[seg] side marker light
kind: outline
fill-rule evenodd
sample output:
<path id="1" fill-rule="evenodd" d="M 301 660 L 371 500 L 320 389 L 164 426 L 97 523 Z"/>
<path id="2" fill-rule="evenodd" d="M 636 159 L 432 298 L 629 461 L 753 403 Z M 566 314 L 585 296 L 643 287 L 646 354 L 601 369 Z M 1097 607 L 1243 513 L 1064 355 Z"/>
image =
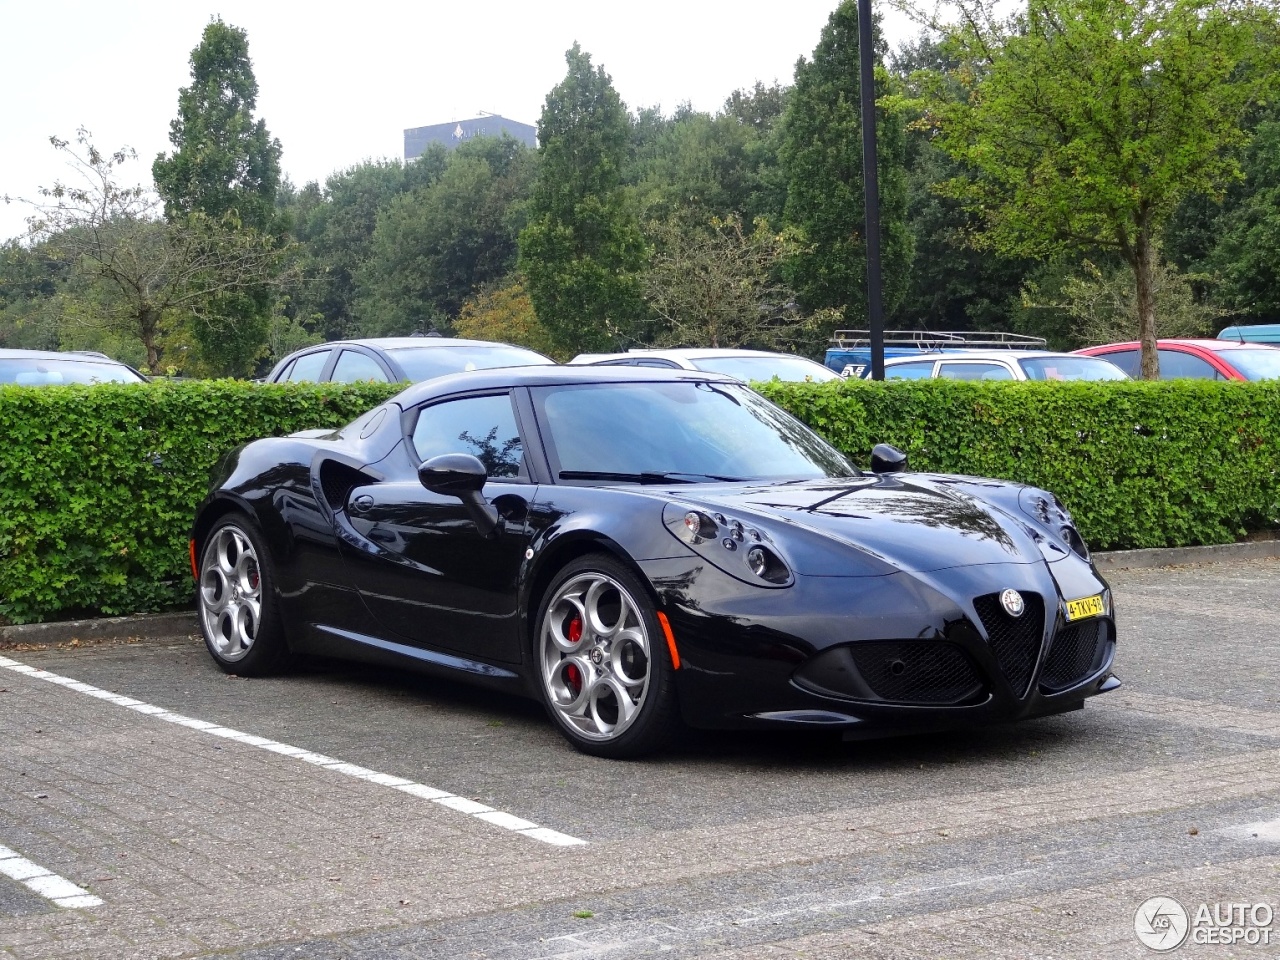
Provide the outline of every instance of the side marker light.
<path id="1" fill-rule="evenodd" d="M 199 581 L 199 576 L 196 557 L 196 543 L 194 539 L 189 539 L 189 551 L 190 563 L 194 581 Z"/>
<path id="2" fill-rule="evenodd" d="M 674 636 L 667 617 L 663 612 L 659 611 L 656 615 L 665 637 L 670 654 L 672 663 L 674 669 L 680 669 L 680 660 Z"/>

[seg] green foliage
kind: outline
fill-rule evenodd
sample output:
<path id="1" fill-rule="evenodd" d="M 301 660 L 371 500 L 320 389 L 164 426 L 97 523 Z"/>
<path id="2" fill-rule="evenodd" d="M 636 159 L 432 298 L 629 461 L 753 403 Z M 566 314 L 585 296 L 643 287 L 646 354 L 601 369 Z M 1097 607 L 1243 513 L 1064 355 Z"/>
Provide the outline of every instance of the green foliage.
<path id="1" fill-rule="evenodd" d="M 753 230 L 746 230 L 738 216 L 701 221 L 692 214 L 652 224 L 650 231 L 656 242 L 652 266 L 644 278 L 645 295 L 661 325 L 651 339 L 659 344 L 679 346 L 740 347 L 785 350 L 807 339 L 808 330 L 795 315 L 793 293 L 777 280 L 777 268 L 788 248 L 787 237 L 773 233 L 762 222 Z"/>
<path id="2" fill-rule="evenodd" d="M 5 451 L 0 457 L 0 615 L 19 622 L 85 612 L 116 614 L 158 609 L 187 602 L 192 591 L 186 543 L 195 508 L 205 495 L 211 470 L 226 451 L 248 440 L 315 427 L 342 425 L 400 390 L 399 384 L 257 386 L 233 381 L 37 388 L 0 386 L 0 419 L 5 425 Z"/>
<path id="3" fill-rule="evenodd" d="M 269 232 L 275 216 L 274 203 L 280 180 L 281 143 L 270 136 L 263 120 L 252 117 L 259 88 L 249 58 L 247 32 L 215 18 L 205 27 L 200 44 L 191 52 L 191 85 L 180 90 L 178 116 L 170 125 L 171 156 L 158 155 L 152 168 L 157 189 L 166 204 L 166 216 L 174 221 L 196 211 L 216 220 L 232 213 L 245 227 Z"/>
<path id="4" fill-rule="evenodd" d="M 843 326 L 865 326 L 866 308 L 866 251 L 857 8 L 856 0 L 846 0 L 832 13 L 811 61 L 798 62 L 795 85 L 782 121 L 780 156 L 788 187 L 785 211 L 786 224 L 796 227 L 808 246 L 790 260 L 786 276 L 808 310 L 831 308 L 843 312 Z M 895 309 L 906 291 L 912 241 L 906 225 L 905 141 L 901 117 L 879 105 L 876 112 L 884 304 L 887 314 Z M 876 72 L 876 101 L 888 94 L 888 75 L 879 67 Z"/>
<path id="5" fill-rule="evenodd" d="M 1106 268 L 1085 260 L 1077 272 L 1065 279 L 1058 302 L 1038 305 L 1061 309 L 1072 320 L 1073 346 L 1099 344 L 1130 340 L 1135 338 L 1136 294 L 1133 272 L 1123 267 Z M 1193 283 L 1210 279 L 1202 275 L 1183 275 L 1172 265 L 1158 258 L 1152 272 L 1152 292 L 1162 337 L 1202 337 L 1211 335 L 1218 320 L 1225 315 L 1225 311 L 1202 302 L 1196 296 Z"/>
<path id="6" fill-rule="evenodd" d="M 1081 531 L 1095 549 L 1231 542 L 1248 531 L 1274 528 L 1280 521 L 1280 381 L 1229 383 L 1187 380 L 1149 383 L 977 383 L 958 381 L 896 381 L 881 384 L 858 380 L 827 384 L 766 383 L 758 388 L 814 427 L 857 462 L 865 463 L 875 442 L 893 442 L 909 454 L 913 469 L 998 477 L 1041 486 L 1056 493 L 1075 515 Z M 343 424 L 398 392 L 400 384 L 254 385 L 231 381 L 0 389 L 0 421 L 6 424 L 6 447 L 0 459 L 0 615 L 18 622 L 89 613 L 119 614 L 174 606 L 191 598 L 186 542 L 196 507 L 205 495 L 211 469 L 231 447 L 259 437 Z"/>
<path id="7" fill-rule="evenodd" d="M 1159 547 L 1233 542 L 1250 531 L 1273 529 L 1280 523 L 1280 381 L 1224 382 L 1189 380 L 1142 382 L 987 383 L 943 380 L 877 382 L 855 380 L 821 385 L 770 383 L 757 388 L 814 428 L 858 463 L 866 465 L 874 443 L 890 442 L 908 453 L 912 470 L 986 476 L 1035 485 L 1055 493 L 1070 510 L 1087 542 L 1095 549 Z"/>
<path id="8" fill-rule="evenodd" d="M 533 153 L 520 142 L 508 138 L 476 138 L 459 146 L 450 156 L 439 179 L 426 186 L 394 198 L 379 213 L 367 260 L 356 274 L 360 291 L 358 306 L 362 329 L 368 333 L 405 334 L 422 328 L 426 319 L 436 316 L 453 318 L 473 292 L 506 276 L 515 266 L 517 253 L 518 211 L 527 199 L 535 167 Z"/>
<path id="9" fill-rule="evenodd" d="M 590 57 L 576 43 L 567 53 L 568 75 L 548 94 L 539 124 L 540 171 L 529 207 L 529 222 L 519 237 L 519 263 L 539 319 L 563 347 L 580 350 L 600 350 L 629 339 L 643 313 L 639 275 L 646 256 L 644 241 L 620 183 L 629 135 L 627 113 L 603 67 L 592 68 Z"/>
<path id="10" fill-rule="evenodd" d="M 570 359 L 571 355 L 559 350 L 545 327 L 539 322 L 522 278 L 517 275 L 506 279 L 503 283 L 491 286 L 464 303 L 454 326 L 454 333 L 459 337 L 509 343 L 526 347 L 562 361 Z"/>
<path id="11" fill-rule="evenodd" d="M 239 246 L 270 247 L 269 239 L 281 232 L 275 205 L 280 179 L 281 144 L 270 135 L 263 120 L 254 118 L 258 87 L 249 57 L 247 33 L 216 18 L 208 24 L 190 58 L 192 83 L 179 91 L 178 116 L 170 125 L 171 156 L 158 155 L 151 168 L 158 192 L 164 201 L 166 217 L 171 224 L 199 225 L 214 249 Z M 204 297 L 190 301 L 190 335 L 205 368 L 220 374 L 246 375 L 264 351 L 276 299 L 272 275 L 255 284 L 241 284 L 233 289 L 211 288 Z"/>
<path id="12" fill-rule="evenodd" d="M 1003 253 L 1043 257 L 1068 250 L 1113 249 L 1135 274 L 1135 325 L 1144 344 L 1143 375 L 1154 379 L 1158 370 L 1154 347 L 1157 320 L 1152 289 L 1156 239 L 1180 201 L 1192 193 L 1215 197 L 1240 173 L 1235 148 L 1246 140 L 1241 124 L 1251 103 L 1277 82 L 1272 62 L 1278 48 L 1258 41 L 1277 32 L 1274 5 L 1221 0 L 1034 0 L 1025 11 L 1002 21 L 988 0 L 949 0 L 965 14 L 949 30 L 944 49 L 953 66 L 934 71 L 926 87 L 927 117 L 944 149 L 967 169 L 948 184 L 948 192 L 982 216 L 988 226 L 980 239 Z"/>

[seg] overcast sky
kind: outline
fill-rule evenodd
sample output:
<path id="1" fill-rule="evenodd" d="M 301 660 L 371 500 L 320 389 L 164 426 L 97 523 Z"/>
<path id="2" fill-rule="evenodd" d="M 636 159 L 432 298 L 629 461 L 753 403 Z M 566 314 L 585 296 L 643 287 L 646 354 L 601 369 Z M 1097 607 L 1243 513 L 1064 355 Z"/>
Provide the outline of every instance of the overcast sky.
<path id="1" fill-rule="evenodd" d="M 283 146 L 282 169 L 298 186 L 369 159 L 402 156 L 403 129 L 477 116 L 486 111 L 536 125 L 546 93 L 565 75 L 564 53 L 576 39 L 609 74 L 628 109 L 658 105 L 668 114 L 682 101 L 714 113 L 733 90 L 761 81 L 791 83 L 796 58 L 810 55 L 837 0 L 538 0 L 497 0 L 335 3 L 323 0 L 302 4 L 268 0 L 39 0 L 0 0 L 0 195 L 28 198 L 70 173 L 48 143 L 51 134 L 72 140 L 77 127 L 87 127 L 99 149 L 133 146 L 140 158 L 121 177 L 149 185 L 151 160 L 168 148 L 168 124 L 176 116 L 178 89 L 189 82 L 189 55 L 213 15 L 245 30 L 260 91 L 256 112 Z M 0 204 L 0 240 L 20 235 L 30 210 L 20 203 Z M 885 25 L 892 45 L 914 32 L 897 17 Z"/>

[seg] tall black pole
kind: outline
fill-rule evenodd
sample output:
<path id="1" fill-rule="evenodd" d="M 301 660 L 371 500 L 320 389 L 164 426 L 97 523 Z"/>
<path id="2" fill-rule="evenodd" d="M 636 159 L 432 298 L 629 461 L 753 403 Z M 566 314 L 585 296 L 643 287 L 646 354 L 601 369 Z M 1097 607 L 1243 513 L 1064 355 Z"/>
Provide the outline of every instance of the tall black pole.
<path id="1" fill-rule="evenodd" d="M 867 265 L 868 321 L 872 364 L 871 379 L 884 380 L 884 328 L 881 283 L 880 229 L 877 159 L 874 67 L 875 57 L 873 45 L 871 0 L 858 0 L 860 87 L 863 140 L 863 160 Z"/>

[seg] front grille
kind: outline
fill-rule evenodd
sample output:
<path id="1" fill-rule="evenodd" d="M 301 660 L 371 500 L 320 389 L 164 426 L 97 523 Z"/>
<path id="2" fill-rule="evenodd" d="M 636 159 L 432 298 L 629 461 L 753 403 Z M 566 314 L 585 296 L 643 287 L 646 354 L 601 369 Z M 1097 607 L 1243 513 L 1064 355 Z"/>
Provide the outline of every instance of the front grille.
<path id="1" fill-rule="evenodd" d="M 1097 661 L 1105 650 L 1105 643 L 1108 633 L 1106 622 L 1100 619 L 1093 619 L 1082 623 L 1068 625 L 1056 637 L 1049 652 L 1040 680 L 1042 688 L 1049 692 L 1064 690 L 1084 680 L 1101 666 Z"/>
<path id="2" fill-rule="evenodd" d="M 883 700 L 907 703 L 930 704 L 955 704 L 971 698 L 980 692 L 982 684 L 968 656 L 958 647 L 943 642 L 895 641 L 850 644 L 849 650 L 859 673 L 875 695 Z"/>
<path id="3" fill-rule="evenodd" d="M 798 684 L 819 694 L 869 701 L 881 701 L 921 705 L 952 705 L 971 701 L 983 692 L 984 686 L 977 670 L 967 653 L 956 645 L 943 641 L 904 640 L 900 641 L 870 641 L 845 644 L 825 651 L 809 659 L 793 675 Z"/>
<path id="4" fill-rule="evenodd" d="M 987 633 L 990 646 L 1006 678 L 1017 696 L 1021 698 L 1026 694 L 1042 643 L 1044 626 L 1044 606 L 1042 597 L 1035 593 L 1022 593 L 1026 608 L 1021 617 L 1015 618 L 1007 614 L 1000 603 L 998 594 L 988 594 L 975 599 L 974 605 Z"/>

